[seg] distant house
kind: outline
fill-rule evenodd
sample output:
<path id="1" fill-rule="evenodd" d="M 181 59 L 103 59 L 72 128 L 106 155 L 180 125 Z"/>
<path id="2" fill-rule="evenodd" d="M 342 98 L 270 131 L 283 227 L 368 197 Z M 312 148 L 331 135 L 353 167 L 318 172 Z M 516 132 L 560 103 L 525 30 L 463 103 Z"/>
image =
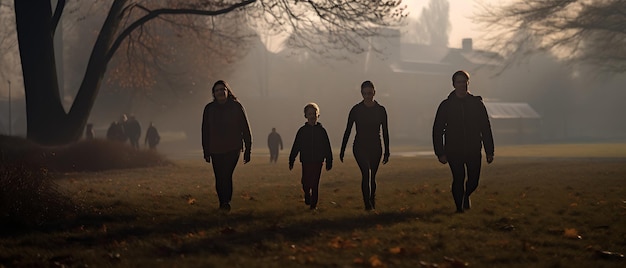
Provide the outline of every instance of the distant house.
<path id="1" fill-rule="evenodd" d="M 541 141 L 541 117 L 528 103 L 518 102 L 484 102 L 490 118 L 493 134 L 497 143 L 531 143 Z"/>

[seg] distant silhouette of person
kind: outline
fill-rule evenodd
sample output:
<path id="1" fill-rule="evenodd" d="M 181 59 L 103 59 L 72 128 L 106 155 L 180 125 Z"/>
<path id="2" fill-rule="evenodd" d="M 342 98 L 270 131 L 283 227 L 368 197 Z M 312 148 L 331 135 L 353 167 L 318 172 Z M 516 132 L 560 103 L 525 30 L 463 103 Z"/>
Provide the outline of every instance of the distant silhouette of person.
<path id="1" fill-rule="evenodd" d="M 322 164 L 326 161 L 326 170 L 328 171 L 332 169 L 333 160 L 332 151 L 327 133 L 324 127 L 317 121 L 319 117 L 319 106 L 314 103 L 309 103 L 304 108 L 304 114 L 307 121 L 297 132 L 289 157 L 289 169 L 292 170 L 294 165 L 295 159 L 298 154 L 300 155 L 300 161 L 302 165 L 302 176 L 301 180 L 304 196 L 305 204 L 310 206 L 310 210 L 316 210 L 318 202 L 319 181 L 320 183 Z"/>
<path id="2" fill-rule="evenodd" d="M 160 141 L 160 136 L 157 129 L 156 128 L 152 122 L 150 122 L 149 126 L 146 132 L 144 144 L 145 145 L 147 144 L 151 150 L 155 150 Z"/>
<path id="3" fill-rule="evenodd" d="M 123 115 L 120 119 L 120 121 L 114 121 L 112 122 L 107 130 L 107 139 L 113 141 L 121 142 L 123 143 L 126 141 L 127 137 L 125 133 L 123 122 L 125 121 L 125 115 Z"/>
<path id="4" fill-rule="evenodd" d="M 89 140 L 93 140 L 95 137 L 95 133 L 93 128 L 93 124 L 89 123 L 86 125 L 85 134 L 85 139 Z"/>
<path id="5" fill-rule="evenodd" d="M 388 122 L 386 109 L 376 101 L 374 99 L 375 93 L 374 84 L 370 81 L 364 81 L 361 85 L 361 94 L 364 100 L 353 106 L 349 113 L 347 124 L 344 134 L 340 154 L 340 159 L 343 163 L 344 154 L 353 124 L 356 125 L 356 132 L 353 145 L 353 153 L 362 175 L 362 179 L 361 186 L 365 210 L 370 210 L 375 209 L 376 179 L 376 175 L 382 155 L 383 157 L 382 163 L 387 164 L 390 155 L 389 146 L 389 141 Z M 380 134 L 382 128 L 385 152 L 383 156 Z"/>
<path id="6" fill-rule="evenodd" d="M 272 128 L 271 132 L 268 136 L 268 140 L 267 142 L 270 153 L 270 163 L 276 163 L 278 158 L 279 153 L 279 149 L 283 151 L 283 145 L 281 137 L 279 133 L 277 133 L 276 128 Z"/>
<path id="7" fill-rule="evenodd" d="M 452 173 L 453 178 L 451 189 L 457 213 L 461 213 L 470 208 L 470 196 L 478 186 L 480 174 L 482 157 L 481 150 L 484 145 L 487 163 L 492 163 L 494 156 L 494 143 L 487 111 L 481 97 L 470 94 L 468 88 L 470 75 L 466 72 L 461 70 L 454 73 L 452 77 L 452 83 L 454 90 L 440 104 L 437 110 L 433 126 L 432 135 L 434 151 L 442 165 L 448 163 Z M 467 182 L 465 180 L 467 170 Z"/>
<path id="8" fill-rule="evenodd" d="M 132 147 L 136 149 L 139 149 L 139 141 L 141 133 L 141 125 L 136 119 L 134 115 L 130 115 L 129 119 L 126 121 L 125 126 L 125 132 L 128 137 L 129 140 Z"/>
<path id="9" fill-rule="evenodd" d="M 204 108 L 202 126 L 202 143 L 205 162 L 212 162 L 216 183 L 216 189 L 220 205 L 220 210 L 227 212 L 231 209 L 230 203 L 232 198 L 233 186 L 232 176 L 242 150 L 243 150 L 243 164 L 249 163 L 251 155 L 252 136 L 244 107 L 242 105 L 233 94 L 231 89 L 226 82 L 220 80 L 215 82 L 212 88 L 213 101 L 207 104 Z"/>

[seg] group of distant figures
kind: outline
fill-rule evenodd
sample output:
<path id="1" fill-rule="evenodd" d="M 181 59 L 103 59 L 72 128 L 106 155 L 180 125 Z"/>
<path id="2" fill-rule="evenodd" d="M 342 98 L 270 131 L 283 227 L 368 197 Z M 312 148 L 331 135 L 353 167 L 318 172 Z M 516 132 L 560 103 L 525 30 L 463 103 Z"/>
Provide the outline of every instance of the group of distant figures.
<path id="1" fill-rule="evenodd" d="M 132 114 L 128 118 L 126 114 L 121 114 L 119 121 L 113 121 L 107 130 L 106 137 L 107 140 L 115 141 L 124 143 L 128 140 L 133 148 L 138 149 L 140 148 L 139 142 L 141 134 L 141 125 Z M 149 148 L 154 150 L 160 141 L 160 136 L 156 128 L 151 121 L 146 132 L 144 143 Z M 93 128 L 93 124 L 87 124 L 85 134 L 86 139 L 92 139 L 96 136 Z"/>

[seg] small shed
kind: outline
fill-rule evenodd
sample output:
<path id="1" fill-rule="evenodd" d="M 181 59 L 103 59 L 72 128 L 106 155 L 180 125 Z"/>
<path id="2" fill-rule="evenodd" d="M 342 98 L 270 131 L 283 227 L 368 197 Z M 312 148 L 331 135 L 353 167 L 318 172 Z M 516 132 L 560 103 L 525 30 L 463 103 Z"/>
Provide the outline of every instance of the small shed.
<path id="1" fill-rule="evenodd" d="M 494 140 L 499 143 L 515 143 L 513 144 L 539 142 L 541 139 L 540 131 L 541 117 L 528 103 L 520 102 L 487 102 L 486 100 L 485 105 L 491 122 Z"/>

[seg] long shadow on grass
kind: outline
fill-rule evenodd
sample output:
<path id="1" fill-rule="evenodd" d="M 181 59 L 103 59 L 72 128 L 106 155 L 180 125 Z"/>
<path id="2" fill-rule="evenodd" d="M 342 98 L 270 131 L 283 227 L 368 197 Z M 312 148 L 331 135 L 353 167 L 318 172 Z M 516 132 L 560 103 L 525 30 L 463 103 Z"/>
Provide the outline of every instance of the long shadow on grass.
<path id="1" fill-rule="evenodd" d="M 176 245 L 154 244 L 155 254 L 162 256 L 170 256 L 198 254 L 210 254 L 226 256 L 234 252 L 238 249 L 246 248 L 261 252 L 270 251 L 273 245 L 286 242 L 297 243 L 325 235 L 335 236 L 344 232 L 348 238 L 351 232 L 388 226 L 420 218 L 431 217 L 435 214 L 444 213 L 432 210 L 424 213 L 418 213 L 409 211 L 401 212 L 386 212 L 377 214 L 355 215 L 331 219 L 312 216 L 313 219 L 307 217 L 295 219 L 288 217 L 299 212 L 266 213 L 261 215 L 244 214 L 224 216 L 222 219 L 208 218 L 197 220 L 203 217 L 188 217 L 175 219 L 158 225 L 142 228 L 135 227 L 108 234 L 109 239 L 120 239 L 115 236 L 148 236 L 155 233 L 166 234 L 180 234 L 197 233 L 202 230 L 211 230 L 199 239 L 184 239 L 182 243 Z"/>

